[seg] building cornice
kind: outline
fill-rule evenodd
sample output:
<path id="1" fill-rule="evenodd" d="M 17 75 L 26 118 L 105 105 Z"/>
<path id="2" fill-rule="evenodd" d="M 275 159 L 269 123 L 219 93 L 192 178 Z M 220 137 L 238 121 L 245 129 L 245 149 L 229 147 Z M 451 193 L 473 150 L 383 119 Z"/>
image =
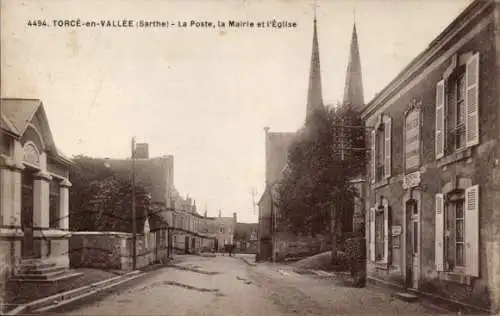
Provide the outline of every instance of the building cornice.
<path id="1" fill-rule="evenodd" d="M 466 8 L 454 21 L 450 23 L 448 27 L 429 44 L 427 48 L 414 59 L 379 93 L 367 104 L 361 115 L 364 120 L 376 111 L 378 107 L 387 102 L 399 89 L 417 76 L 419 72 L 442 52 L 444 48 L 448 46 L 450 42 L 454 40 L 458 34 L 471 25 L 473 21 L 491 7 L 494 1 L 475 1 Z"/>

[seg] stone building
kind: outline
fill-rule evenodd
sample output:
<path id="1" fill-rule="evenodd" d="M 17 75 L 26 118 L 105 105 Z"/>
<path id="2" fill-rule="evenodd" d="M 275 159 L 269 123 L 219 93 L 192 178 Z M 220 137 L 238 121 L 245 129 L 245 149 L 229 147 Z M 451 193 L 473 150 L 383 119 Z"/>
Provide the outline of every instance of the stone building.
<path id="1" fill-rule="evenodd" d="M 499 312 L 500 266 L 500 244 L 499 235 L 500 215 L 496 211 L 500 202 L 499 140 L 500 112 L 500 3 L 493 1 L 474 1 L 420 54 L 393 79 L 362 111 L 366 125 L 372 129 L 370 142 L 372 153 L 368 166 L 370 173 L 366 199 L 367 218 L 366 235 L 368 242 L 368 276 L 372 281 L 407 289 L 423 295 L 441 299 L 464 307 Z"/>
<path id="2" fill-rule="evenodd" d="M 69 171 L 72 161 L 63 155 L 56 147 L 42 102 L 34 99 L 0 99 L 0 276 L 2 280 L 10 278 L 22 282 L 27 279 L 33 286 L 42 286 L 56 277 L 62 280 L 75 276 L 64 270 L 69 267 L 68 242 L 70 237 L 68 200 L 70 187 Z M 47 274 L 47 282 L 33 282 L 33 273 Z M 42 266 L 51 267 L 42 271 L 35 271 Z"/>
<path id="3" fill-rule="evenodd" d="M 202 248 L 204 239 L 210 239 L 210 237 L 205 235 L 202 231 L 203 223 L 206 219 L 200 214 L 197 211 L 196 203 L 189 197 L 183 198 L 178 195 L 177 191 L 174 191 L 174 202 L 173 207 L 174 211 L 173 216 L 173 229 L 172 234 L 174 250 L 178 253 L 198 253 L 202 251 Z"/>
<path id="4" fill-rule="evenodd" d="M 237 214 L 233 212 L 233 217 L 225 217 L 221 216 L 221 212 L 219 210 L 219 216 L 214 218 L 214 224 L 216 228 L 216 244 L 219 249 L 224 249 L 225 246 L 230 245 L 235 245 L 234 238 L 235 229 L 237 221 Z"/>
<path id="5" fill-rule="evenodd" d="M 262 259 L 267 259 L 271 258 L 273 251 L 272 239 L 276 209 L 271 197 L 273 189 L 275 189 L 281 173 L 287 162 L 288 149 L 296 134 L 295 133 L 271 132 L 266 127 L 265 132 L 265 150 L 266 154 L 265 165 L 265 190 L 258 202 L 259 214 L 259 238 L 258 257 Z"/>

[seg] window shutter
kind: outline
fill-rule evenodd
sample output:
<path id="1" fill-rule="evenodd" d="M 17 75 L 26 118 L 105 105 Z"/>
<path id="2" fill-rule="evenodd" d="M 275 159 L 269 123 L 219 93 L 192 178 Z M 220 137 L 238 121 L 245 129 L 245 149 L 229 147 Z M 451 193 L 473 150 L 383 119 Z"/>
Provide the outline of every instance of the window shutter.
<path id="1" fill-rule="evenodd" d="M 371 146 L 372 164 L 371 168 L 372 170 L 372 177 L 371 182 L 374 183 L 375 183 L 376 175 L 376 133 L 373 129 L 371 132 Z"/>
<path id="2" fill-rule="evenodd" d="M 466 274 L 472 276 L 479 277 L 479 200 L 479 185 L 473 185 L 475 186 L 468 187 L 465 192 L 465 256 Z"/>
<path id="3" fill-rule="evenodd" d="M 384 126 L 384 131 L 385 143 L 384 141 L 385 146 L 384 151 L 385 155 L 384 168 L 384 174 L 385 178 L 390 178 L 391 174 L 391 118 L 387 116 Z"/>
<path id="4" fill-rule="evenodd" d="M 436 160 L 444 156 L 444 136 L 445 136 L 444 132 L 445 128 L 444 101 L 444 80 L 442 80 L 437 83 L 436 88 L 436 113 L 435 136 L 435 146 Z"/>
<path id="5" fill-rule="evenodd" d="M 384 208 L 384 258 L 383 262 L 388 263 L 389 253 L 389 209 L 388 205 L 385 205 Z"/>
<path id="6" fill-rule="evenodd" d="M 444 198 L 443 194 L 436 194 L 435 197 L 435 257 L 436 271 L 444 271 Z"/>
<path id="7" fill-rule="evenodd" d="M 375 260 L 375 210 L 374 208 L 370 208 L 369 217 L 370 229 L 369 227 L 370 237 L 369 242 L 370 242 L 369 246 L 370 252 L 370 261 L 374 262 Z"/>
<path id="8" fill-rule="evenodd" d="M 479 144 L 479 101 L 478 97 L 479 67 L 479 53 L 475 53 L 466 63 L 466 92 L 465 96 L 466 118 L 465 124 L 466 134 L 466 146 L 471 146 Z"/>

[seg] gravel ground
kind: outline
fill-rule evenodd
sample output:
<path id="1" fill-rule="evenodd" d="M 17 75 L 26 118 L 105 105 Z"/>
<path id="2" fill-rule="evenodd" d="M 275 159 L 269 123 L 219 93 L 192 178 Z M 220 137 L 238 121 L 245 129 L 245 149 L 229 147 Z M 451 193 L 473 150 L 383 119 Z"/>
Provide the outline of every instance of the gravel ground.
<path id="1" fill-rule="evenodd" d="M 63 315 L 215 315 L 219 316 L 228 315 L 349 315 L 369 314 L 374 315 L 435 315 L 436 313 L 416 303 L 409 303 L 394 299 L 388 295 L 370 288 L 353 288 L 344 286 L 341 282 L 331 278 L 320 278 L 309 275 L 303 275 L 293 272 L 293 268 L 282 265 L 265 264 L 249 265 L 236 257 L 219 256 L 212 258 L 190 256 L 175 266 L 155 271 L 153 276 L 143 279 L 140 283 L 102 298 L 87 305 L 75 306 L 73 310 L 65 311 Z"/>

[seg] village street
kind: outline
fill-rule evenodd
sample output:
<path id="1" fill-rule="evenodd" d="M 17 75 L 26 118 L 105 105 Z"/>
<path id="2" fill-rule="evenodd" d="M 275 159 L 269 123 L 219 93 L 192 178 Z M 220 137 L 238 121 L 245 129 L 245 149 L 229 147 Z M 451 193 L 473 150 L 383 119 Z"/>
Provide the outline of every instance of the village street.
<path id="1" fill-rule="evenodd" d="M 250 265 L 236 257 L 221 256 L 209 257 L 186 256 L 174 267 L 167 267 L 154 271 L 140 283 L 132 285 L 109 295 L 80 306 L 74 306 L 58 313 L 66 315 L 229 315 L 329 315 L 350 314 L 409 315 L 413 314 L 432 315 L 438 313 L 427 309 L 418 303 L 407 303 L 393 298 L 388 294 L 373 288 L 354 288 L 345 286 L 334 279 L 317 278 L 317 276 L 298 274 L 285 266 L 266 263 Z"/>

